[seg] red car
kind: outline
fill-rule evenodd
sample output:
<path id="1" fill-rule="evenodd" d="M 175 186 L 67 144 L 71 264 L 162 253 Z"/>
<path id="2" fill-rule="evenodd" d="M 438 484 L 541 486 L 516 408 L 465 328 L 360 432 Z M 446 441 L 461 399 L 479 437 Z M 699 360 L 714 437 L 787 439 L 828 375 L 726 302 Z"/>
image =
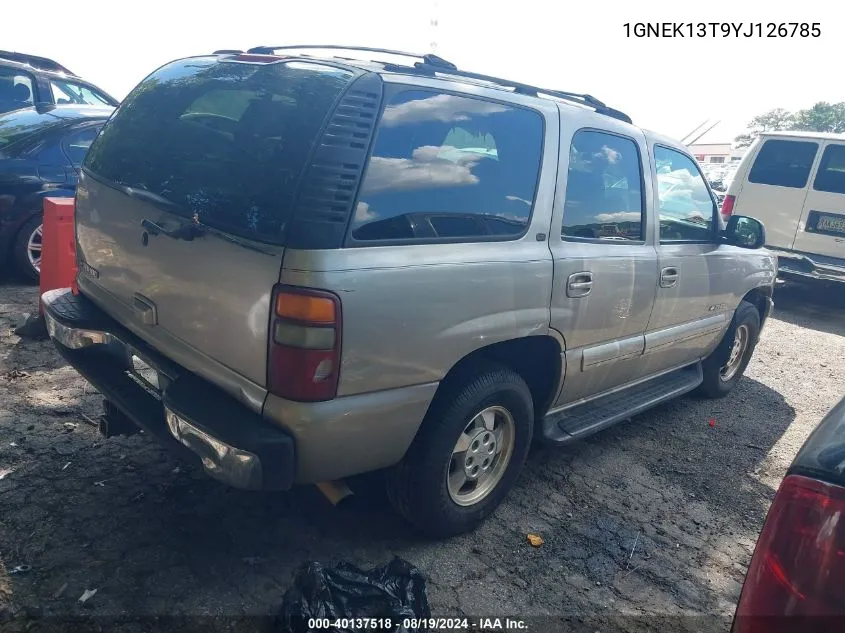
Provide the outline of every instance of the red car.
<path id="1" fill-rule="evenodd" d="M 845 631 L 845 397 L 828 414 L 809 437 L 788 470 L 770 509 L 751 561 L 733 623 L 732 633 L 833 633 Z"/>

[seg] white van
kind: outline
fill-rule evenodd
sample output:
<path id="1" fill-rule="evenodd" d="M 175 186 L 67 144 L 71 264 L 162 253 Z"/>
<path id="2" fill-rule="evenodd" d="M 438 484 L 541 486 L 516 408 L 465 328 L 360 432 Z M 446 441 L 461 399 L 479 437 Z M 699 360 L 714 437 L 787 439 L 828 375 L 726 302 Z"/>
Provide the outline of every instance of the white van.
<path id="1" fill-rule="evenodd" d="M 779 276 L 786 279 L 818 279 L 845 283 L 845 134 L 794 132 L 771 132 L 760 135 L 743 159 L 724 199 L 721 213 L 726 217 L 734 213 L 753 217 L 763 222 L 766 230 L 767 246 L 777 253 L 779 260 Z"/>

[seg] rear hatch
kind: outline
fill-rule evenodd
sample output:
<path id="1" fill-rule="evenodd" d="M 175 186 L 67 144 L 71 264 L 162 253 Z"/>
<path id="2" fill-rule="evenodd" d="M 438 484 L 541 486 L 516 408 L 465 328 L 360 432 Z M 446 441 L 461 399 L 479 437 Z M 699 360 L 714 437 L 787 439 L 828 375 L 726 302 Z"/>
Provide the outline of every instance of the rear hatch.
<path id="1" fill-rule="evenodd" d="M 124 101 L 88 152 L 77 198 L 77 230 L 81 291 L 154 347 L 210 380 L 231 372 L 261 387 L 265 386 L 271 290 L 278 281 L 288 225 L 299 179 L 326 118 L 354 75 L 347 69 L 300 60 L 244 60 L 232 56 L 191 58 L 166 65 L 145 79 Z M 217 381 L 236 393 L 244 387 L 230 375 Z"/>

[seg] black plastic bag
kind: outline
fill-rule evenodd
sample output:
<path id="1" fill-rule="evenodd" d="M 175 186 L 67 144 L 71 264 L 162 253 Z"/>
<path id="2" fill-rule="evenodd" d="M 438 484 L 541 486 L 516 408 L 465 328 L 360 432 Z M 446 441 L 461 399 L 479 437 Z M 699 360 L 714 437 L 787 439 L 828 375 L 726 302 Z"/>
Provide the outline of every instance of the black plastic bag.
<path id="1" fill-rule="evenodd" d="M 425 578 L 413 565 L 397 557 L 388 564 L 366 572 L 344 561 L 331 569 L 326 569 L 319 563 L 308 563 L 297 571 L 293 586 L 285 593 L 281 614 L 282 630 L 291 633 L 303 633 L 314 631 L 333 633 L 357 632 L 367 628 L 395 633 L 428 632 L 427 623 L 406 621 L 430 617 Z M 384 624 L 361 627 L 360 623 L 342 621 L 361 618 L 390 620 L 393 628 L 384 628 Z M 404 623 L 410 624 L 410 628 L 405 628 Z"/>

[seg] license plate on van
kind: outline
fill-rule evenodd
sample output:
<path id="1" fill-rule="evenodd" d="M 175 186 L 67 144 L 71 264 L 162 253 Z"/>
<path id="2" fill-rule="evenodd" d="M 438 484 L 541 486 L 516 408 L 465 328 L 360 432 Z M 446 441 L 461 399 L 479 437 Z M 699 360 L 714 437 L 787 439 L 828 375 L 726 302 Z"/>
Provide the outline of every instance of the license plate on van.
<path id="1" fill-rule="evenodd" d="M 845 235 L 845 216 L 821 215 L 817 221 L 816 228 L 819 231 L 825 231 L 837 233 Z"/>

